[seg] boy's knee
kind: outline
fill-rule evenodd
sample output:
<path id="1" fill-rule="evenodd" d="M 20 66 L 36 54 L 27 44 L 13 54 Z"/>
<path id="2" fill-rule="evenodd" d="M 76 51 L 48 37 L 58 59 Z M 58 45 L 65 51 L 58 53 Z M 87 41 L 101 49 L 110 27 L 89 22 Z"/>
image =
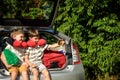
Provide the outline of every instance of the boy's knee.
<path id="1" fill-rule="evenodd" d="M 39 71 L 35 68 L 33 69 L 32 70 L 33 75 L 38 76 L 39 76 Z"/>
<path id="2" fill-rule="evenodd" d="M 49 71 L 46 69 L 45 69 L 41 72 L 44 74 L 42 75 L 49 76 Z"/>

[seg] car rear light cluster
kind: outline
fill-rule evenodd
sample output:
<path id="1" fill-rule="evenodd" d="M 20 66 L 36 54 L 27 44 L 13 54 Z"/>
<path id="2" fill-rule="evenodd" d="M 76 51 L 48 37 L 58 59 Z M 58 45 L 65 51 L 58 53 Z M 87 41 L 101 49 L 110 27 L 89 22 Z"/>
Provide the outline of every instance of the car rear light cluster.
<path id="1" fill-rule="evenodd" d="M 79 64 L 80 62 L 80 58 L 79 51 L 76 45 L 76 44 L 73 43 L 73 48 L 72 52 L 73 58 L 73 63 L 75 64 Z"/>

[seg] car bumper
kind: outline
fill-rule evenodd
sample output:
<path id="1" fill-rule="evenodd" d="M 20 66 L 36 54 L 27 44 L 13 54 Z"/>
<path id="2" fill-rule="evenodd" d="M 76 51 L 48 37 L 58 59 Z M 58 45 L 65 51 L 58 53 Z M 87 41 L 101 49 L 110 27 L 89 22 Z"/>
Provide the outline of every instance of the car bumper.
<path id="1" fill-rule="evenodd" d="M 85 80 L 85 73 L 82 63 L 78 65 L 68 65 L 65 69 L 57 71 L 50 71 L 51 79 L 54 80 Z M 0 80 L 10 80 L 10 77 L 2 76 L 0 76 Z M 45 80 L 43 76 L 42 77 L 41 75 L 40 80 Z M 32 79 L 32 75 L 30 75 L 30 79 Z M 22 78 L 17 79 L 20 80 L 22 80 Z"/>
<path id="2" fill-rule="evenodd" d="M 63 71 L 55 71 L 57 72 L 53 71 L 50 72 L 52 80 L 85 80 L 85 72 L 82 64 L 78 65 L 73 65 L 75 66 L 71 65 L 67 66 Z"/>

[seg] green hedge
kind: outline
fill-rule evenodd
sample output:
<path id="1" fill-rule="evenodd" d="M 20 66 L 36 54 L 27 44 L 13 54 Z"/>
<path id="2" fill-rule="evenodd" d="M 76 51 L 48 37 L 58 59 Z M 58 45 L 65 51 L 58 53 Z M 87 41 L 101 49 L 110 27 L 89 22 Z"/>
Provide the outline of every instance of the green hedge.
<path id="1" fill-rule="evenodd" d="M 103 0 L 105 1 L 97 0 L 60 0 L 59 10 L 58 11 L 58 15 L 55 21 L 55 26 L 57 26 L 59 31 L 71 37 L 77 44 L 79 48 L 81 58 L 83 62 L 86 72 L 86 77 L 88 78 L 95 79 L 99 77 L 97 76 L 104 76 L 107 74 L 112 75 L 119 74 L 120 72 L 118 72 L 120 69 L 119 67 L 120 59 L 120 18 L 119 14 L 120 15 L 119 11 L 120 9 L 120 0 Z"/>

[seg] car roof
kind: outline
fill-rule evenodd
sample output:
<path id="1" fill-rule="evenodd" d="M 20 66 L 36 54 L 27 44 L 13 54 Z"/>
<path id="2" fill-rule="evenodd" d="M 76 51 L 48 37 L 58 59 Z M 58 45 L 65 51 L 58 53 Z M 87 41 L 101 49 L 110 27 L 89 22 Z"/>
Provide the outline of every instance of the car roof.
<path id="1" fill-rule="evenodd" d="M 59 0 L 13 0 L 15 1 L 11 0 L 0 0 L 1 5 L 0 6 L 0 26 L 25 26 L 38 27 L 42 27 L 47 28 L 52 27 L 57 11 Z"/>

